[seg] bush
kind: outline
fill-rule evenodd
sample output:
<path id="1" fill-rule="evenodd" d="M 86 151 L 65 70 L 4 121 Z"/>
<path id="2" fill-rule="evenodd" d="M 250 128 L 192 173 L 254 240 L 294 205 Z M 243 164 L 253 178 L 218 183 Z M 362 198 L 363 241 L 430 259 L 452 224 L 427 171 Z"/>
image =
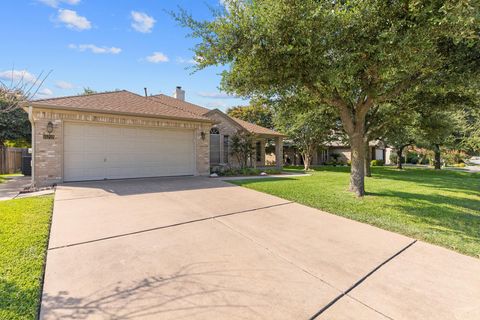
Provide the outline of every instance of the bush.
<path id="1" fill-rule="evenodd" d="M 225 170 L 218 175 L 229 176 L 249 176 L 258 175 L 262 172 L 260 169 L 250 168 L 232 168 Z"/>
<path id="2" fill-rule="evenodd" d="M 382 160 L 372 160 L 371 162 L 371 166 L 382 166 L 384 165 L 384 161 Z"/>
<path id="3" fill-rule="evenodd" d="M 413 164 L 417 164 L 419 162 L 420 158 L 417 152 L 410 152 L 412 151 L 408 152 L 406 158 L 407 162 Z"/>
<path id="4" fill-rule="evenodd" d="M 263 171 L 266 172 L 268 174 L 281 174 L 282 172 L 282 170 L 276 169 L 267 169 Z"/>

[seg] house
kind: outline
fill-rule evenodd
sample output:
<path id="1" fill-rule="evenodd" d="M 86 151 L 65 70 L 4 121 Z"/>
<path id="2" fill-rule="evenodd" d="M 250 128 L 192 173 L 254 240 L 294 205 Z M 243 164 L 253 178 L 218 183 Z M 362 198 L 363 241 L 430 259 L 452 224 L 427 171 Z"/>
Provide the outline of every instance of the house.
<path id="1" fill-rule="evenodd" d="M 238 131 L 246 131 L 255 135 L 257 149 L 255 165 L 264 165 L 264 148 L 266 140 L 274 138 L 276 142 L 276 155 L 282 156 L 282 135 L 274 131 L 231 118 L 219 110 L 210 110 L 185 101 L 185 92 L 178 86 L 173 97 L 164 95 L 142 96 L 124 90 L 112 92 L 37 100 L 31 102 L 24 106 L 32 125 L 32 178 L 35 184 L 41 186 L 60 182 L 146 177 L 193 175 L 209 175 L 211 166 L 219 164 L 235 165 L 228 153 L 229 147 L 229 138 Z M 283 165 L 280 160 L 277 165 Z"/>
<path id="2" fill-rule="evenodd" d="M 318 148 L 316 153 L 314 153 L 311 165 L 321 165 L 332 162 L 342 163 L 345 164 L 351 160 L 351 150 L 349 145 L 340 141 L 335 141 Z M 385 164 L 390 164 L 390 155 L 393 150 L 379 140 L 369 142 L 370 160 L 381 160 L 385 162 Z M 285 165 L 303 165 L 303 160 L 295 145 L 286 141 L 284 148 Z"/>

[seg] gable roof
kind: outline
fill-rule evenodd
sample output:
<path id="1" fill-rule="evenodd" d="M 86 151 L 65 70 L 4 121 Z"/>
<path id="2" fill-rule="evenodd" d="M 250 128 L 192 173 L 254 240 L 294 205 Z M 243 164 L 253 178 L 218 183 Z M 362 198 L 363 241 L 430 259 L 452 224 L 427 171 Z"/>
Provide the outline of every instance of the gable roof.
<path id="1" fill-rule="evenodd" d="M 246 130 L 252 133 L 257 134 L 267 135 L 276 136 L 286 136 L 283 134 L 278 132 L 271 129 L 248 122 L 234 117 L 228 116 L 236 122 Z"/>
<path id="2" fill-rule="evenodd" d="M 215 111 L 222 114 L 226 118 L 227 118 L 233 122 L 241 128 L 251 133 L 256 134 L 274 136 L 284 136 L 283 134 L 267 128 L 245 121 L 231 116 L 217 109 L 208 109 L 176 98 L 161 94 L 151 96 L 151 97 L 161 102 L 186 111 L 199 115 L 208 117 L 208 113 Z"/>
<path id="3" fill-rule="evenodd" d="M 156 100 L 147 98 L 143 96 L 124 90 L 121 91 L 109 92 L 86 95 L 72 96 L 35 100 L 30 102 L 31 107 L 41 107 L 57 109 L 83 111 L 105 113 L 110 113 L 134 115 L 139 116 L 154 117 L 212 122 L 210 119 L 199 114 L 186 111 L 180 108 L 173 108 L 169 105 Z"/>

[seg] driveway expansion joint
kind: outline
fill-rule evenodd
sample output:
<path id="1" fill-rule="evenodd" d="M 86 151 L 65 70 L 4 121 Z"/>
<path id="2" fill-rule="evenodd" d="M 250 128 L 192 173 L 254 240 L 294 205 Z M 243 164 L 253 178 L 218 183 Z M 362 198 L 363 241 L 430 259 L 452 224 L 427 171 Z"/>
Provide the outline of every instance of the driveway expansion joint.
<path id="1" fill-rule="evenodd" d="M 225 217 L 240 214 L 252 212 L 260 210 L 272 208 L 286 205 L 294 203 L 291 201 L 282 203 L 250 209 L 233 212 L 219 215 L 202 218 L 173 224 L 169 225 L 146 229 L 105 237 L 65 245 L 48 248 L 48 251 L 63 249 L 76 246 L 98 242 L 108 240 L 140 234 L 179 226 L 184 225 L 211 220 L 215 220 L 217 218 Z"/>
<path id="2" fill-rule="evenodd" d="M 373 274 L 386 264 L 401 254 L 417 242 L 417 240 L 413 240 L 412 242 L 407 245 L 373 269 L 368 273 L 353 284 L 350 288 L 343 292 L 331 301 L 310 318 L 309 320 L 314 320 L 331 307 L 342 298 L 345 296 L 350 296 L 348 295 L 351 291 L 357 287 Z M 389 317 L 375 309 L 355 299 L 357 301 L 382 315 L 391 319 L 393 318 Z"/>

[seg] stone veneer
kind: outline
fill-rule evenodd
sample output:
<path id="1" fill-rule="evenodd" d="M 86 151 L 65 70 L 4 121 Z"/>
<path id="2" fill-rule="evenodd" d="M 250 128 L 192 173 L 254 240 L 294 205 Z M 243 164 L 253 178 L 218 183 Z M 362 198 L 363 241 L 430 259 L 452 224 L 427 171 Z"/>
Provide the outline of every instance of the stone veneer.
<path id="1" fill-rule="evenodd" d="M 33 155 L 33 169 L 32 176 L 35 185 L 40 186 L 63 182 L 63 127 L 64 121 L 86 122 L 94 124 L 105 124 L 126 125 L 139 127 L 174 128 L 178 128 L 193 129 L 196 139 L 195 143 L 196 151 L 196 175 L 209 175 L 209 134 L 211 123 L 195 121 L 178 120 L 157 118 L 148 118 L 136 116 L 110 114 L 48 109 L 33 108 L 31 118 L 32 123 Z M 52 133 L 54 139 L 44 139 L 44 135 L 47 134 L 47 126 L 50 121 L 54 124 L 54 129 Z M 205 140 L 201 138 L 201 131 L 205 132 Z"/>

